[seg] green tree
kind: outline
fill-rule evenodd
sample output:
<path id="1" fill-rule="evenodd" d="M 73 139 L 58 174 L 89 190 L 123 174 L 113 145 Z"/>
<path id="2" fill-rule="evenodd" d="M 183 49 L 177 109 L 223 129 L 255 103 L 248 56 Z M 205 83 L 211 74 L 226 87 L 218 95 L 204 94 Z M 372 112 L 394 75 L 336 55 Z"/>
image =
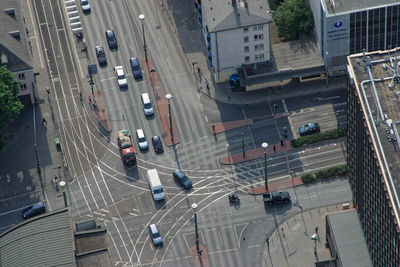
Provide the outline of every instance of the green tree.
<path id="1" fill-rule="evenodd" d="M 8 121 L 18 116 L 19 112 L 24 107 L 18 98 L 19 90 L 19 81 L 14 80 L 13 74 L 4 67 L 0 67 L 0 130 L 4 129 L 8 125 Z M 3 137 L 0 132 L 0 150 L 4 149 L 4 142 Z"/>
<path id="2" fill-rule="evenodd" d="M 285 0 L 277 9 L 274 14 L 274 21 L 277 26 L 278 30 L 279 36 L 285 38 L 289 40 L 295 40 L 299 38 L 299 33 L 309 33 L 313 28 L 313 18 L 311 10 L 306 0 Z"/>

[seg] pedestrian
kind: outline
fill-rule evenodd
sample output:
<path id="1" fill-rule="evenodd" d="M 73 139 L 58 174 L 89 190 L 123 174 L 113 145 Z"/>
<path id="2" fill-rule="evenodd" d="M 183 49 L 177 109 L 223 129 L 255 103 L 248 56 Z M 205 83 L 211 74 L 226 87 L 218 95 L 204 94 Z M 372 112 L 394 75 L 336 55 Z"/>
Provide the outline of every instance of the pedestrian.
<path id="1" fill-rule="evenodd" d="M 90 95 L 88 98 L 89 100 L 90 105 L 91 104 L 91 100 L 92 102 L 91 97 Z"/>
<path id="2" fill-rule="evenodd" d="M 47 126 L 47 122 L 45 118 L 42 119 L 42 124 L 44 127 Z"/>
<path id="3" fill-rule="evenodd" d="M 276 151 L 276 144 L 273 145 L 273 150 Z"/>
<path id="4" fill-rule="evenodd" d="M 93 108 L 96 108 L 96 101 L 94 99 L 93 104 Z"/>
<path id="5" fill-rule="evenodd" d="M 315 227 L 315 232 L 318 236 L 318 227 L 319 226 Z"/>
<path id="6" fill-rule="evenodd" d="M 268 250 L 269 250 L 269 238 L 267 237 L 266 241 Z"/>
<path id="7" fill-rule="evenodd" d="M 278 108 L 277 104 L 274 104 L 274 109 L 276 112 L 277 107 Z"/>
<path id="8" fill-rule="evenodd" d="M 209 89 L 209 83 L 207 79 L 205 79 L 206 87 L 209 91 L 210 87 Z"/>
<path id="9" fill-rule="evenodd" d="M 280 143 L 281 143 L 281 146 L 285 145 L 284 144 L 282 139 Z"/>
<path id="10" fill-rule="evenodd" d="M 197 71 L 200 76 L 201 71 L 200 67 L 197 67 Z"/>
<path id="11" fill-rule="evenodd" d="M 57 182 L 57 178 L 58 178 L 55 174 L 54 179 L 53 177 L 55 184 Z"/>

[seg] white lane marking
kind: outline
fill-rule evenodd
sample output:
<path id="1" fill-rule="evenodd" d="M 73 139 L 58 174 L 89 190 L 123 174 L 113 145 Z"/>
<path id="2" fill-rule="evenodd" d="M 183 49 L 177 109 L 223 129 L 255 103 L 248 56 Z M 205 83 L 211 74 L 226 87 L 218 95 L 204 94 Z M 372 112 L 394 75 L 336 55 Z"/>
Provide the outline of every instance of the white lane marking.
<path id="1" fill-rule="evenodd" d="M 280 100 L 282 101 L 282 104 L 284 108 L 285 113 L 289 113 L 288 112 L 287 106 L 284 99 Z"/>

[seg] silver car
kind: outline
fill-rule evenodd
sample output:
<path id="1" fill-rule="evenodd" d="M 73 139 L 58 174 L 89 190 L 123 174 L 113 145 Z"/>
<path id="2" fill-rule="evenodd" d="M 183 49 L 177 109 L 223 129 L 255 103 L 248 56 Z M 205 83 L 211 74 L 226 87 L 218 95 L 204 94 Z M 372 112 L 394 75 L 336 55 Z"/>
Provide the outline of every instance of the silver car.
<path id="1" fill-rule="evenodd" d="M 150 227 L 149 228 L 150 236 L 154 245 L 157 246 L 159 246 L 163 244 L 163 240 L 161 235 L 156 225 L 157 224 L 152 224 L 148 226 Z"/>

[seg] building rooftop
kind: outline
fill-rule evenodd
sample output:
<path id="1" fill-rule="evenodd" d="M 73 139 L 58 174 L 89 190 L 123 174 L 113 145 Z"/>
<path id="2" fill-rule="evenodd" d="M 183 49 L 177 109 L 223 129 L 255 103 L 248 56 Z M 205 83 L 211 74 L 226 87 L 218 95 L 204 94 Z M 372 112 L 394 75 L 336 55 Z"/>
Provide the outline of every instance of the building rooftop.
<path id="1" fill-rule="evenodd" d="M 0 235 L 0 266 L 6 267 L 23 266 L 76 266 L 74 250 L 74 237 L 72 227 L 72 222 L 69 213 L 67 209 L 63 209 L 58 211 L 37 216 L 23 222 L 12 228 Z"/>
<path id="2" fill-rule="evenodd" d="M 381 51 L 352 55 L 348 57 L 348 70 L 350 82 L 353 83 L 361 100 L 361 104 L 366 118 L 368 119 L 367 124 L 376 153 L 378 162 L 389 187 L 389 193 L 395 206 L 394 211 L 399 222 L 399 200 L 398 196 L 400 188 L 399 180 L 400 168 L 400 130 L 399 126 L 400 122 L 400 50 L 395 49 L 388 51 Z"/>
<path id="3" fill-rule="evenodd" d="M 0 66 L 6 60 L 8 68 L 11 72 L 24 70 L 33 68 L 32 61 L 28 45 L 26 29 L 24 26 L 23 19 L 20 11 L 19 0 L 8 0 L 6 1 L 0 1 L 0 34 L 1 38 L 0 43 Z"/>
<path id="4" fill-rule="evenodd" d="M 373 267 L 372 262 L 368 252 L 367 246 L 361 227 L 357 212 L 354 208 L 353 210 L 344 211 L 333 213 L 327 215 L 327 222 L 329 223 L 332 236 L 334 236 L 334 241 L 336 245 L 338 255 L 342 266 L 353 267 Z"/>
<path id="5" fill-rule="evenodd" d="M 205 18 L 206 24 L 208 27 L 209 32 L 215 32 L 261 24 L 272 23 L 272 15 L 266 12 L 270 10 L 268 1 L 262 0 L 249 0 L 245 1 L 235 0 L 228 0 L 224 1 L 220 0 L 204 0 L 202 3 L 202 13 Z"/>
<path id="6" fill-rule="evenodd" d="M 331 15 L 339 13 L 349 13 L 360 10 L 374 9 L 381 6 L 398 5 L 398 0 L 350 0 L 352 1 L 346 0 L 322 0 L 322 1 L 325 5 L 329 15 L 330 13 Z"/>

